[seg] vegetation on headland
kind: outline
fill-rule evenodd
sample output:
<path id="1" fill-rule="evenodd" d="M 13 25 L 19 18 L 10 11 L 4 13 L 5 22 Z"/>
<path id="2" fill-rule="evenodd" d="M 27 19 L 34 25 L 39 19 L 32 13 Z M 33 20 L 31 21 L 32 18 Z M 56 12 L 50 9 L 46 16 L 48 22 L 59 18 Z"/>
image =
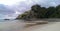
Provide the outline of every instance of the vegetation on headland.
<path id="1" fill-rule="evenodd" d="M 31 10 L 27 11 L 24 13 L 18 16 L 16 19 L 31 19 L 35 18 L 37 19 L 50 18 L 60 18 L 60 5 L 59 5 L 55 7 L 51 6 L 47 8 L 45 7 L 41 7 L 40 5 L 36 4 L 35 6 L 34 4 L 31 8 Z"/>

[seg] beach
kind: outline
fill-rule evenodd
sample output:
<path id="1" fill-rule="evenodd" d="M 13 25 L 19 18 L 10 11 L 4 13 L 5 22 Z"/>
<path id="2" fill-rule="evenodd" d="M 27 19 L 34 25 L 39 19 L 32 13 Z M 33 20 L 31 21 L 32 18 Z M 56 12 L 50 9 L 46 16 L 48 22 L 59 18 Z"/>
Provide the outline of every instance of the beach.
<path id="1" fill-rule="evenodd" d="M 17 20 L 13 21 L 9 21 L 1 23 L 0 21 L 0 31 L 60 31 L 60 22 L 49 22 L 46 24 L 36 24 L 31 26 L 25 27 L 27 26 L 26 22 L 23 22 L 19 20 L 20 21 L 15 21 Z"/>
<path id="2" fill-rule="evenodd" d="M 50 22 L 49 24 L 45 24 L 32 26 L 27 28 L 24 28 L 26 29 L 22 31 L 60 31 L 60 22 Z"/>

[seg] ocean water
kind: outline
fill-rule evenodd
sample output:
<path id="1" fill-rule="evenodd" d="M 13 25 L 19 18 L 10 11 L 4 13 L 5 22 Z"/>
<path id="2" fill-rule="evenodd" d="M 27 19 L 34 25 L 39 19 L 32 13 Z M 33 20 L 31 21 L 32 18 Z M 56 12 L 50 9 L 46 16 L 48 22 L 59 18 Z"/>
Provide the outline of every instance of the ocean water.
<path id="1" fill-rule="evenodd" d="M 20 31 L 24 28 L 25 24 L 23 21 L 24 20 L 0 20 L 0 31 Z"/>

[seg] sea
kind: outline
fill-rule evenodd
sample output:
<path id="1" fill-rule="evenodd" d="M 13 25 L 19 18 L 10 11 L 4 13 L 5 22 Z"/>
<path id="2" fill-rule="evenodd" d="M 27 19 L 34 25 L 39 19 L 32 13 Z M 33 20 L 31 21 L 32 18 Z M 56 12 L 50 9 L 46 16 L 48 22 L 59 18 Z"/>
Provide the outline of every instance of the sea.
<path id="1" fill-rule="evenodd" d="M 24 29 L 25 23 L 23 20 L 1 20 L 0 18 L 0 31 L 22 31 Z"/>

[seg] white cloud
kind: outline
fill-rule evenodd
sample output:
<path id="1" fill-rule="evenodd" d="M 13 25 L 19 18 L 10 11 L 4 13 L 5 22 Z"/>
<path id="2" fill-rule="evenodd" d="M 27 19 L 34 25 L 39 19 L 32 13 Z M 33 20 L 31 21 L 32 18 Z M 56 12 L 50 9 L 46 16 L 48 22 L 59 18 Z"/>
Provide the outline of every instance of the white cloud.
<path id="1" fill-rule="evenodd" d="M 0 0 L 0 4 L 11 5 L 15 4 L 21 1 L 26 1 L 24 0 Z"/>

